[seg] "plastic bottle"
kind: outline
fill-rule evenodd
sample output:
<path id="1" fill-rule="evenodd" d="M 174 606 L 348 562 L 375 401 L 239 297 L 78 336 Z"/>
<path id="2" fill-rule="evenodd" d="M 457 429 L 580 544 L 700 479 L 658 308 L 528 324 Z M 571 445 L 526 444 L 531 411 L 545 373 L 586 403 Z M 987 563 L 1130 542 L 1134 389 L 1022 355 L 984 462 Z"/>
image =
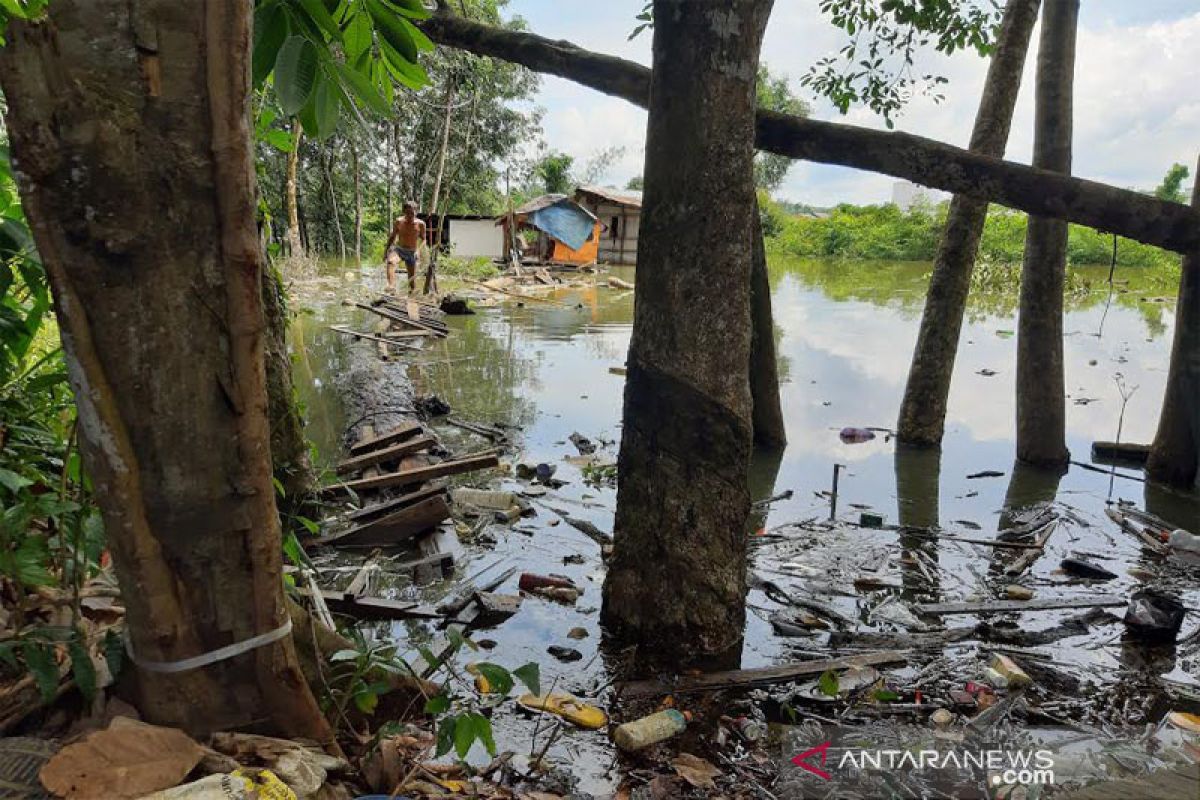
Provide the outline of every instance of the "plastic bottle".
<path id="1" fill-rule="evenodd" d="M 613 731 L 613 740 L 620 749 L 627 751 L 639 750 L 672 737 L 684 731 L 691 720 L 691 713 L 674 709 L 667 709 L 621 725 Z"/>

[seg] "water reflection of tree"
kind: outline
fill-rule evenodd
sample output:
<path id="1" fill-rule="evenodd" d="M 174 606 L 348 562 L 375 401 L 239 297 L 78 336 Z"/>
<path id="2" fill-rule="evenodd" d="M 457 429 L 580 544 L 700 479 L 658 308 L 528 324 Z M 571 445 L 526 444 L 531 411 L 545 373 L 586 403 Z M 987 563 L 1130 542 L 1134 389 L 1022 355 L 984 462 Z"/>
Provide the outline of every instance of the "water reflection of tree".
<path id="1" fill-rule="evenodd" d="M 922 534 L 940 528 L 940 479 L 941 453 L 939 449 L 915 448 L 897 444 L 894 456 L 898 523 L 901 527 L 900 542 L 904 557 L 901 562 L 902 596 L 911 602 L 925 593 L 940 600 L 940 570 L 936 568 L 939 558 L 938 539 Z M 935 567 L 926 571 L 917 564 L 918 558 Z M 933 578 L 932 585 L 927 575 Z"/>

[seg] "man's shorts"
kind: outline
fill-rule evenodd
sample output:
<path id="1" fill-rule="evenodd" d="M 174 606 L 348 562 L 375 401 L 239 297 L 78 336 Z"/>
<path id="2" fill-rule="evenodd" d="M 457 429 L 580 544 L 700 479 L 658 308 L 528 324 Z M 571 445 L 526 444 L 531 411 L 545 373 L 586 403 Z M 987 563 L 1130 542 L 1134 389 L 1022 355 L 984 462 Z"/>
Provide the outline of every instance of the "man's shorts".
<path id="1" fill-rule="evenodd" d="M 417 261 L 417 255 L 416 251 L 405 248 L 397 247 L 391 247 L 388 253 L 388 261 L 395 263 L 402 260 L 408 268 L 415 268 Z"/>

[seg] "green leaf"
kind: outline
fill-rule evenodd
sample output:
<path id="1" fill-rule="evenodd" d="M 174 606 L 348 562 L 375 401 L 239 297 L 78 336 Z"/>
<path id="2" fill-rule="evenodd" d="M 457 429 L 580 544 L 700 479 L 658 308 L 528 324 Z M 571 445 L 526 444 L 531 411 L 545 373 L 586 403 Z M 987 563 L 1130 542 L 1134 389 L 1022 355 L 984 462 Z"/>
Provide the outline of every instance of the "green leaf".
<path id="1" fill-rule="evenodd" d="M 285 41 L 280 49 L 275 66 L 275 84 L 281 107 L 285 114 L 292 115 L 304 107 L 313 91 L 316 79 L 318 63 L 318 53 L 314 43 L 301 36 L 291 36 Z"/>
<path id="2" fill-rule="evenodd" d="M 377 32 L 409 62 L 415 63 L 418 56 L 417 44 L 409 31 L 413 27 L 400 16 L 394 13 L 390 13 L 378 0 L 366 0 L 366 6 L 375 23 Z"/>
<path id="3" fill-rule="evenodd" d="M 424 709 L 425 713 L 431 715 L 436 715 L 444 713 L 451 707 L 451 702 L 449 697 L 443 694 L 432 696 L 426 703 Z"/>
<path id="4" fill-rule="evenodd" d="M 470 713 L 460 715 L 455 728 L 454 741 L 455 751 L 460 759 L 465 759 L 478 735 L 477 720 L 477 715 Z"/>
<path id="5" fill-rule="evenodd" d="M 475 664 L 476 669 L 487 681 L 490 685 L 492 693 L 506 695 L 512 690 L 514 683 L 512 674 L 506 669 L 496 664 L 485 662 Z"/>
<path id="6" fill-rule="evenodd" d="M 55 660 L 53 647 L 43 643 L 35 642 L 25 642 L 22 646 L 22 655 L 27 666 L 36 683 L 43 702 L 48 703 L 53 700 L 58 690 L 60 677 Z"/>
<path id="7" fill-rule="evenodd" d="M 831 697 L 837 697 L 839 693 L 839 684 L 838 677 L 834 670 L 830 669 L 824 672 L 820 677 L 818 683 L 818 688 L 821 693 Z"/>
<path id="8" fill-rule="evenodd" d="M 490 719 L 481 715 L 477 715 L 475 726 L 477 737 L 484 745 L 490 757 L 496 757 L 496 748 Z"/>
<path id="9" fill-rule="evenodd" d="M 423 4 L 420 0 L 383 0 L 383 5 L 387 8 L 412 19 L 426 19 L 430 17 L 431 13 Z"/>
<path id="10" fill-rule="evenodd" d="M 254 26 L 255 31 L 252 60 L 252 79 L 254 88 L 261 86 L 275 66 L 278 54 L 288 34 L 288 27 L 285 13 L 276 2 L 261 4 L 255 13 Z"/>
<path id="11" fill-rule="evenodd" d="M 390 106 L 367 77 L 343 64 L 337 64 L 336 69 L 344 87 L 349 88 L 349 94 L 356 100 L 366 105 L 380 115 L 387 115 L 392 111 Z"/>
<path id="12" fill-rule="evenodd" d="M 20 545 L 12 555 L 10 576 L 25 586 L 35 587 L 53 584 L 53 577 L 46 568 L 49 558 L 48 548 L 45 540 L 39 537 L 31 536 L 22 541 Z"/>
<path id="13" fill-rule="evenodd" d="M 881 702 L 892 702 L 899 699 L 899 695 L 894 691 L 884 688 L 878 688 L 873 693 L 874 700 Z"/>
<path id="14" fill-rule="evenodd" d="M 76 635 L 68 642 L 68 653 L 71 659 L 71 672 L 76 684 L 84 698 L 90 703 L 95 695 L 97 687 L 97 679 L 95 667 L 86 649 Z"/>
<path id="15" fill-rule="evenodd" d="M 125 652 L 122 639 L 113 629 L 106 631 L 103 648 L 103 653 L 109 673 L 115 678 L 120 674 L 123 666 Z"/>
<path id="16" fill-rule="evenodd" d="M 336 652 L 328 658 L 330 662 L 340 662 L 353 661 L 357 659 L 359 655 L 359 651 L 352 649 L 344 649 Z"/>
<path id="17" fill-rule="evenodd" d="M 32 485 L 32 481 L 19 475 L 11 470 L 0 468 L 0 485 L 2 485 L 14 493 L 25 487 Z"/>
<path id="18" fill-rule="evenodd" d="M 290 132 L 279 130 L 270 130 L 262 138 L 279 152 L 288 153 L 292 152 L 294 148 L 294 142 L 292 134 Z"/>
<path id="19" fill-rule="evenodd" d="M 537 695 L 541 695 L 540 684 L 540 666 L 535 662 L 530 662 L 512 671 L 512 675 L 519 680 L 527 687 L 532 694 Z"/>
<path id="20" fill-rule="evenodd" d="M 340 117 L 341 103 L 341 93 L 336 83 L 325 75 L 321 73 L 314 96 L 314 113 L 317 130 L 317 138 L 323 140 L 327 138 L 336 131 Z"/>
<path id="21" fill-rule="evenodd" d="M 299 3 L 312 21 L 330 36 L 332 40 L 341 40 L 341 30 L 321 0 L 299 0 Z"/>
<path id="22" fill-rule="evenodd" d="M 349 63 L 353 63 L 364 53 L 370 49 L 373 39 L 373 28 L 369 14 L 359 11 L 357 6 L 354 6 L 355 11 L 351 13 L 342 34 L 346 58 Z"/>
<path id="23" fill-rule="evenodd" d="M 441 757 L 447 754 L 454 746 L 458 718 L 454 716 L 447 716 L 442 719 L 438 727 L 436 751 L 436 757 Z"/>
<path id="24" fill-rule="evenodd" d="M 373 714 L 378 704 L 379 696 L 372 688 L 369 687 L 356 693 L 353 698 L 356 707 L 364 714 Z"/>

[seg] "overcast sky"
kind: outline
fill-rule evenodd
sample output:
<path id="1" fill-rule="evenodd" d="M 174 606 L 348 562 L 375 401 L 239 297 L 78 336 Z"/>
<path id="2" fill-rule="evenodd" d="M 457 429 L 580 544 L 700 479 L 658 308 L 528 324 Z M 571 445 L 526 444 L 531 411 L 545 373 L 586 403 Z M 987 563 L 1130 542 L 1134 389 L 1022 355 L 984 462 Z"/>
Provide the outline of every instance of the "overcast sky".
<path id="1" fill-rule="evenodd" d="M 1174 161 L 1194 167 L 1200 147 L 1200 0 L 1082 0 L 1076 69 L 1074 174 L 1127 187 L 1153 188 Z M 603 147 L 624 145 L 626 154 L 601 181 L 619 186 L 642 171 L 646 114 L 628 103 L 547 75 L 536 103 L 543 107 L 546 146 L 572 154 L 581 164 Z M 507 13 L 524 16 L 533 32 L 556 39 L 568 39 L 586 48 L 650 63 L 650 34 L 627 40 L 643 0 L 511 0 Z M 764 43 L 763 60 L 774 73 L 789 76 L 795 92 L 813 104 L 814 116 L 883 129 L 883 121 L 865 109 L 852 110 L 845 118 L 825 102 L 818 102 L 797 82 L 818 57 L 836 52 L 845 35 L 821 16 L 817 0 L 776 0 Z M 918 70 L 949 77 L 943 102 L 916 97 L 897 120 L 897 128 L 965 147 L 967 143 L 986 69 L 985 60 L 970 52 L 948 57 L 928 53 L 917 64 Z M 801 163 L 792 168 L 777 196 L 816 205 L 889 201 L 894 179 L 838 167 Z M 1032 70 L 1035 58 L 1031 52 L 1006 157 L 1028 163 L 1032 141 Z"/>

